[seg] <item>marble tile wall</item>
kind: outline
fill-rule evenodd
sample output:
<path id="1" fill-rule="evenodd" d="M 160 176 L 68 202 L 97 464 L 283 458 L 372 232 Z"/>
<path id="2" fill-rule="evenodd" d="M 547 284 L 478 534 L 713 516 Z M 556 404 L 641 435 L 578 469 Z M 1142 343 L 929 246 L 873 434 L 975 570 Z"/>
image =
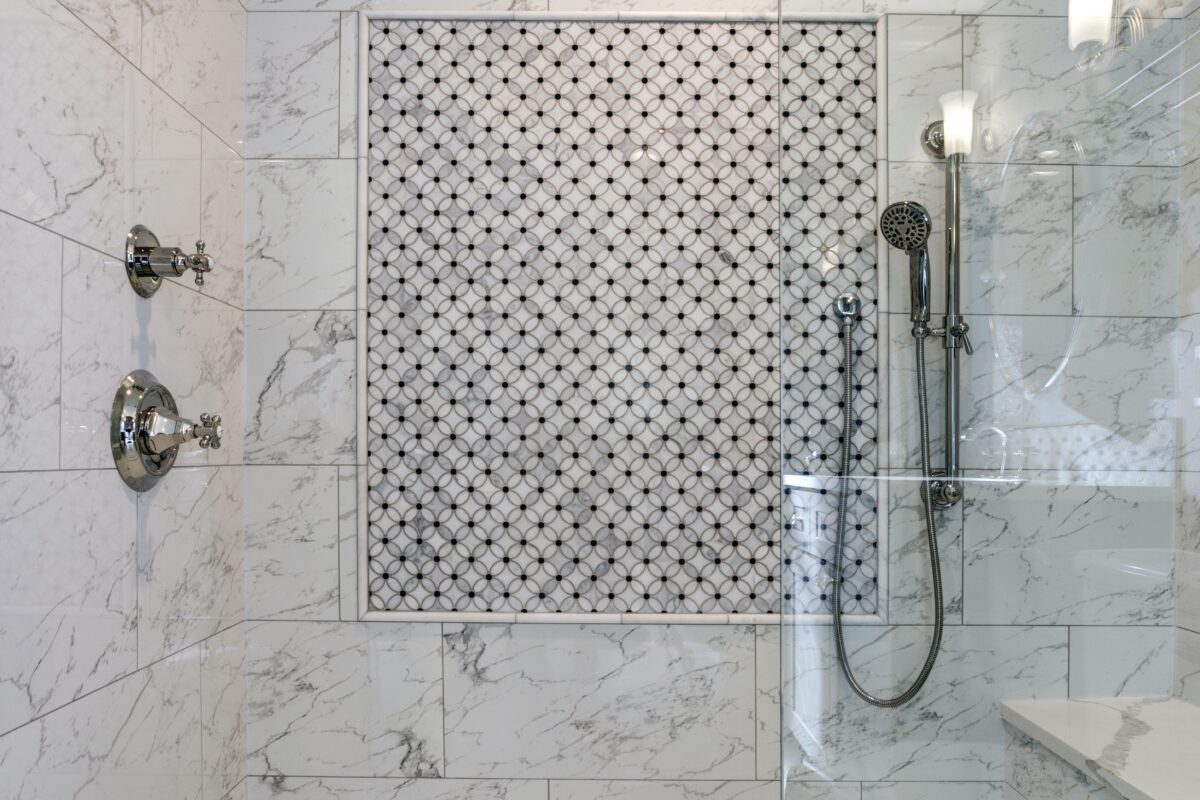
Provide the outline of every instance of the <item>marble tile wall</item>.
<path id="1" fill-rule="evenodd" d="M 243 182 L 245 9 L 234 0 L 155 0 L 143 3 L 14 0 L 1 5 L 0 102 L 11 116 L 0 128 L 0 267 L 6 288 L 0 307 L 0 538 L 5 552 L 0 584 L 0 796 L 27 798 L 107 796 L 221 799 L 240 789 L 244 776 L 242 435 L 243 429 Z M 221 451 L 186 450 L 171 476 L 141 496 L 127 489 L 113 468 L 108 441 L 109 409 L 120 378 L 134 368 L 150 369 L 170 387 L 185 414 L 220 412 L 229 434 Z M 168 281 L 152 300 L 139 299 L 128 286 L 121 257 L 126 231 L 135 223 L 147 224 L 166 243 L 187 248 L 203 237 L 217 264 L 201 291 L 188 280 Z"/>
<path id="2" fill-rule="evenodd" d="M 1197 292 L 1200 261 L 1200 159 L 1193 152 L 1181 169 L 1179 237 L 1181 273 L 1179 277 L 1178 372 L 1182 421 L 1177 484 L 1178 500 L 1175 518 L 1176 572 L 1176 623 L 1174 649 L 1174 691 L 1181 698 L 1200 703 L 1200 461 L 1196 444 L 1200 430 L 1200 334 L 1200 296 Z M 1200 29 L 1200 12 L 1193 12 L 1184 21 L 1185 40 L 1183 58 L 1186 65 L 1193 68 L 1200 65 L 1200 43 L 1194 37 Z M 1183 137 L 1188 142 L 1200 142 L 1200 112 L 1194 99 L 1183 111 Z M 1193 70 L 1185 75 L 1182 92 L 1193 99 L 1200 87 Z"/>
<path id="3" fill-rule="evenodd" d="M 937 215 L 941 172 L 919 149 L 914 135 L 936 112 L 937 95 L 968 83 L 981 91 L 980 142 L 964 177 L 966 303 L 979 351 L 968 363 L 970 498 L 943 533 L 951 626 L 934 685 L 912 709 L 882 717 L 849 700 L 830 660 L 828 631 L 726 626 L 449 625 L 357 622 L 354 479 L 363 457 L 353 437 L 356 291 L 343 249 L 353 231 L 338 210 L 356 190 L 354 64 L 358 8 L 420 9 L 416 4 L 268 0 L 250 4 L 250 84 L 258 107 L 249 120 L 247 215 L 257 215 L 247 242 L 247 557 L 247 741 L 250 797 L 758 798 L 778 795 L 781 699 L 793 717 L 787 741 L 788 797 L 891 800 L 1004 797 L 1006 740 L 994 703 L 1003 697 L 1162 693 L 1172 685 L 1200 694 L 1200 644 L 1174 646 L 1175 465 L 1180 438 L 1176 366 L 1182 352 L 1174 308 L 1161 309 L 1188 256 L 1170 248 L 1187 230 L 1176 183 L 1181 121 L 1165 109 L 1179 86 L 1154 93 L 1145 117 L 1127 116 L 1082 138 L 1082 149 L 1041 156 L 1065 136 L 1051 111 L 1065 109 L 1073 126 L 1097 126 L 1093 98 L 1127 101 L 1153 92 L 1180 64 L 1149 64 L 1181 34 L 1182 22 L 1151 19 L 1151 38 L 1093 76 L 1079 72 L 1065 48 L 1065 2 L 918 0 L 821 4 L 824 10 L 886 12 L 888 116 L 880 167 L 888 176 L 887 199 L 917 196 Z M 891 440 L 881 461 L 894 479 L 889 625 L 852 631 L 852 652 L 868 678 L 884 688 L 909 676 L 924 647 L 930 610 L 913 482 L 914 446 L 903 259 L 893 259 L 889 272 Z M 566 9 L 549 3 L 439 3 L 439 10 L 521 11 Z M 692 737 L 678 744 L 661 733 L 670 726 Z M 1002 69 L 1016 57 L 1032 64 L 1027 72 Z M 780 660 L 799 678 L 780 684 Z M 1003 149 L 1020 129 L 1022 149 Z M 1025 109 L 1044 111 L 1024 128 Z"/>

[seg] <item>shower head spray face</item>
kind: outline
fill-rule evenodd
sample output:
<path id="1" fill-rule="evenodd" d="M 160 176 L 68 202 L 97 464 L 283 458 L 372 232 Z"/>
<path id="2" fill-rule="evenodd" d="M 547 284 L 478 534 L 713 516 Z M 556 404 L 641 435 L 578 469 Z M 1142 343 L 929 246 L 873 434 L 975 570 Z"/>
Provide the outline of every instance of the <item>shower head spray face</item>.
<path id="1" fill-rule="evenodd" d="M 916 324 L 923 326 L 929 321 L 931 281 L 927 243 L 931 233 L 931 219 L 926 209 L 918 203 L 907 201 L 890 204 L 880 216 L 880 228 L 889 245 L 908 252 L 910 263 L 911 320 Z"/>
<path id="2" fill-rule="evenodd" d="M 932 225 L 930 215 L 922 205 L 909 201 L 900 201 L 887 206 L 882 213 L 880 219 L 880 227 L 885 239 L 892 246 L 910 253 L 919 250 L 925 246 L 929 238 Z"/>

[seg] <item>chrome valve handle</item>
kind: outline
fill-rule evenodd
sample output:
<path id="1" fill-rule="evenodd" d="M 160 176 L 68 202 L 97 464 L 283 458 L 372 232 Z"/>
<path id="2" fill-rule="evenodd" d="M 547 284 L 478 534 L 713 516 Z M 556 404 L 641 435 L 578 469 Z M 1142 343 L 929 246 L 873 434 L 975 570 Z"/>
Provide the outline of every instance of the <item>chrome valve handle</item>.
<path id="1" fill-rule="evenodd" d="M 135 291 L 142 297 L 150 297 L 157 291 L 164 277 L 180 277 L 189 269 L 193 270 L 195 286 L 202 287 L 205 283 L 204 275 L 213 269 L 213 258 L 205 252 L 205 243 L 201 240 L 196 242 L 196 254 L 186 254 L 180 248 L 162 246 L 156 236 L 145 226 L 135 225 L 127 235 L 126 250 L 126 265 L 128 278 Z"/>
<path id="2" fill-rule="evenodd" d="M 180 447 L 195 440 L 202 449 L 220 450 L 224 433 L 220 415 L 201 414 L 197 423 L 180 416 L 173 396 L 151 373 L 137 369 L 125 377 L 117 391 L 112 410 L 111 447 L 118 471 L 125 482 L 136 491 L 148 491 L 173 467 Z"/>
<path id="3" fill-rule="evenodd" d="M 194 282 L 197 287 L 203 287 L 205 282 L 204 274 L 211 271 L 213 267 L 213 258 L 205 253 L 205 242 L 202 240 L 197 240 L 196 245 L 196 252 L 188 257 L 189 266 L 194 272 Z"/>

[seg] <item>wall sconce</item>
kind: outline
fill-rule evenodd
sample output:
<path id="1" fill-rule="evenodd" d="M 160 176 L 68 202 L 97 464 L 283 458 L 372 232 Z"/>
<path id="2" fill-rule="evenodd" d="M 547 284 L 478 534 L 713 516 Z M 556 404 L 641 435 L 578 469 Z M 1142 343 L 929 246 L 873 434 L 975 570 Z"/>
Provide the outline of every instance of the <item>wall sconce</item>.
<path id="1" fill-rule="evenodd" d="M 939 98 L 943 114 L 942 118 L 944 142 L 943 146 L 945 156 L 958 155 L 970 155 L 972 147 L 974 106 L 978 97 L 977 92 L 964 90 L 947 93 Z"/>
<path id="2" fill-rule="evenodd" d="M 1068 11 L 1068 40 L 1071 50 L 1076 51 L 1083 49 L 1085 55 L 1091 55 L 1112 43 L 1115 14 L 1113 0 L 1069 0 Z"/>

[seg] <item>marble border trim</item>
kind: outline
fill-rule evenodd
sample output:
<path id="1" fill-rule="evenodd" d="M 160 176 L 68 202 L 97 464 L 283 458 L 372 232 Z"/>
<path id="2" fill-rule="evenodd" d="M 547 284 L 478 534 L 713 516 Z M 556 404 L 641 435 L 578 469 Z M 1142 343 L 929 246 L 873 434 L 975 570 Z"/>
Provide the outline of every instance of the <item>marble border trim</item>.
<path id="1" fill-rule="evenodd" d="M 469 624 L 560 624 L 643 625 L 720 625 L 805 626 L 833 624 L 830 614 L 736 614 L 714 613 L 694 614 L 678 613 L 609 613 L 501 612 L 449 612 L 368 610 L 360 614 L 360 620 L 366 622 L 450 623 Z M 887 623 L 880 614 L 867 615 L 848 615 L 843 618 L 845 625 L 882 625 Z"/>
<path id="2" fill-rule="evenodd" d="M 366 22 L 377 20 L 413 20 L 516 21 L 573 22 L 584 21 L 607 22 L 689 22 L 704 23 L 723 22 L 746 23 L 774 22 L 795 23 L 807 22 L 816 23 L 869 23 L 879 21 L 884 15 L 871 13 L 848 13 L 812 12 L 797 14 L 711 13 L 663 12 L 565 12 L 543 11 L 462 11 L 448 12 L 426 11 L 360 10 L 359 14 Z M 359 32 L 365 31 L 365 22 Z"/>

